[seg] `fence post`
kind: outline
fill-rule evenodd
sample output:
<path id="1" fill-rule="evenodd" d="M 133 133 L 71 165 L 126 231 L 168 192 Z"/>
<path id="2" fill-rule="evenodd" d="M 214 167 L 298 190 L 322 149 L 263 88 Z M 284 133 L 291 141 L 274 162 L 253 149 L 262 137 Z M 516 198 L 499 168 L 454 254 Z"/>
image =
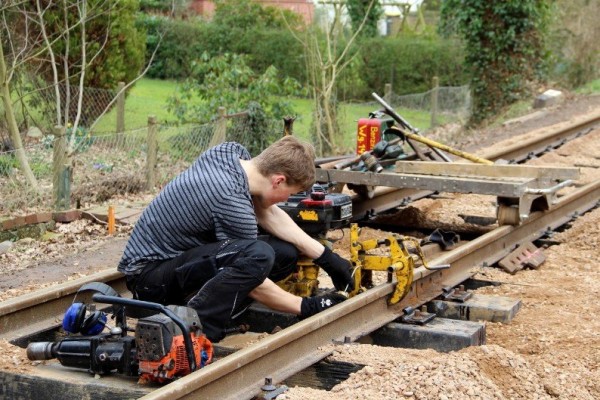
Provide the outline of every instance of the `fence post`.
<path id="1" fill-rule="evenodd" d="M 148 117 L 147 151 L 147 163 L 146 167 L 147 189 L 149 190 L 153 190 L 155 186 L 155 172 L 157 161 L 157 153 L 158 149 L 157 136 L 157 120 L 155 116 L 152 115 Z"/>
<path id="2" fill-rule="evenodd" d="M 117 143 L 122 144 L 123 142 L 123 134 L 125 130 L 125 94 L 123 89 L 125 86 L 125 82 L 119 82 L 117 88 L 118 92 L 116 104 L 116 123 Z"/>
<path id="3" fill-rule="evenodd" d="M 56 210 L 62 210 L 70 208 L 70 191 L 71 169 L 66 161 L 66 151 L 67 145 L 66 140 L 66 129 L 62 126 L 55 126 L 53 132 L 55 139 L 53 145 L 53 202 Z"/>
<path id="4" fill-rule="evenodd" d="M 218 118 L 215 125 L 215 129 L 212 137 L 209 143 L 209 148 L 221 143 L 225 141 L 226 137 L 227 122 L 226 119 L 226 107 L 218 107 Z"/>
<path id="5" fill-rule="evenodd" d="M 391 83 L 386 83 L 384 86 L 384 98 L 387 103 L 391 105 L 392 101 L 392 87 Z"/>
<path id="6" fill-rule="evenodd" d="M 432 80 L 431 103 L 431 121 L 430 126 L 431 128 L 435 127 L 437 123 L 436 118 L 437 120 L 438 106 L 439 84 L 439 78 L 435 75 Z"/>

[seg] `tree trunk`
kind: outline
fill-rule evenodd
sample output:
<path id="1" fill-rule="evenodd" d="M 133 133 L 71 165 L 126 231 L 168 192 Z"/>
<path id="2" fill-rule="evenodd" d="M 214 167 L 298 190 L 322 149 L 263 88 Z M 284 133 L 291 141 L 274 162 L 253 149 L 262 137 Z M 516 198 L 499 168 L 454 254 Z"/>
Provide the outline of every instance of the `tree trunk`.
<path id="1" fill-rule="evenodd" d="M 37 192 L 39 192 L 39 187 L 36 179 L 31 169 L 25 152 L 23 146 L 15 116 L 10 95 L 9 82 L 4 54 L 2 47 L 0 45 L 0 96 L 2 100 L 5 112 L 5 116 L 10 136 L 21 170 L 30 186 Z"/>

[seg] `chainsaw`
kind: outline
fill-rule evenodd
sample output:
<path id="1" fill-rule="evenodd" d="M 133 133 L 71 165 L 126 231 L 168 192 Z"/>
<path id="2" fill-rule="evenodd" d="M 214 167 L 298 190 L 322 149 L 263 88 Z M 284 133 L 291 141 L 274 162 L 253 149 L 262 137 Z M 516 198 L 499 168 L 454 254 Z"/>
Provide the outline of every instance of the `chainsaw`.
<path id="1" fill-rule="evenodd" d="M 87 369 L 91 374 L 104 375 L 115 371 L 126 376 L 139 376 L 139 383 L 167 383 L 203 367 L 212 361 L 213 351 L 212 343 L 202 334 L 201 323 L 194 309 L 182 306 L 166 306 L 156 303 L 123 298 L 105 284 L 96 282 L 82 286 L 78 293 L 84 289 L 100 291 L 91 297 L 94 302 L 113 305 L 108 309 L 117 323 L 110 329 L 107 324 L 108 318 L 107 312 L 95 310 L 95 304 L 73 303 L 64 315 L 62 326 L 68 337 L 56 342 L 31 342 L 26 349 L 29 360 L 44 360 L 57 359 L 63 366 Z M 137 320 L 134 329 L 127 327 L 126 313 L 130 318 L 132 314 L 145 315 Z M 127 333 L 134 332 L 134 336 Z"/>

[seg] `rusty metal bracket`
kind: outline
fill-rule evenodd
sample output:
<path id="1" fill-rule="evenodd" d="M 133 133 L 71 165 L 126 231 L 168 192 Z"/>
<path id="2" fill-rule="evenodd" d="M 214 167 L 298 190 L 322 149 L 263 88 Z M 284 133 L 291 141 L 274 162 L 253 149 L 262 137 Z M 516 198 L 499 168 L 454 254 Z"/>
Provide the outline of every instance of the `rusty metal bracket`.
<path id="1" fill-rule="evenodd" d="M 401 321 L 405 323 L 419 325 L 425 325 L 436 317 L 436 314 L 427 312 L 426 306 L 421 307 L 421 309 L 415 309 L 409 306 L 403 309 L 404 314 L 401 318 Z"/>
<path id="2" fill-rule="evenodd" d="M 526 242 L 519 246 L 507 256 L 498 262 L 498 263 L 503 269 L 512 274 L 526 267 L 537 269 L 544 262 L 546 258 L 541 248 L 537 248 L 532 242 Z"/>
<path id="3" fill-rule="evenodd" d="M 456 288 L 448 288 L 450 287 L 443 288 L 443 292 L 442 297 L 446 300 L 451 301 L 462 302 L 461 303 L 466 301 L 472 297 L 472 292 L 466 291 L 464 285 L 460 285 Z"/>

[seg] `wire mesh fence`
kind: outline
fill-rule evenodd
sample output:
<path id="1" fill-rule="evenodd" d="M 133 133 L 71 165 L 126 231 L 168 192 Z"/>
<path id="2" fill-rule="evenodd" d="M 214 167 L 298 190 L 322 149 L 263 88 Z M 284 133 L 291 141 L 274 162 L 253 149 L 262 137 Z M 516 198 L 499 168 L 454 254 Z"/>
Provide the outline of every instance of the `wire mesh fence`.
<path id="1" fill-rule="evenodd" d="M 393 105 L 400 108 L 427 110 L 430 112 L 436 113 L 440 120 L 435 123 L 457 122 L 456 121 L 464 122 L 470 116 L 471 102 L 470 90 L 468 86 L 461 86 L 459 87 L 441 87 L 435 88 L 423 93 L 399 96 L 394 95 L 391 100 Z"/>
<path id="2" fill-rule="evenodd" d="M 244 112 L 232 117 L 228 115 L 224 121 L 198 125 L 173 126 L 156 124 L 150 124 L 145 128 L 132 130 L 121 133 L 73 135 L 67 131 L 64 136 L 48 135 L 38 142 L 27 147 L 26 151 L 29 162 L 39 186 L 39 192 L 32 189 L 21 172 L 15 150 L 0 152 L 0 215 L 20 213 L 25 215 L 32 210 L 53 209 L 59 201 L 59 209 L 77 206 L 85 207 L 90 204 L 101 203 L 115 196 L 146 191 L 162 187 L 187 167 L 216 140 L 219 123 L 224 123 L 224 137 L 217 140 L 238 141 L 248 148 L 254 156 L 271 143 L 268 137 L 281 136 L 283 121 L 269 121 L 265 128 L 265 135 L 248 135 L 250 129 Z M 61 190 L 66 186 L 67 199 L 61 199 Z M 155 159 L 149 156 L 152 148 L 156 149 Z"/>
<path id="3" fill-rule="evenodd" d="M 64 84 L 52 85 L 47 85 L 39 84 L 37 90 L 30 92 L 24 99 L 36 112 L 39 116 L 35 121 L 42 128 L 49 129 L 59 121 L 59 112 L 61 121 L 75 122 L 77 115 L 79 115 L 78 124 L 83 127 L 89 127 L 113 105 L 118 91 L 117 89 L 101 89 L 85 87 L 81 88 L 77 85 L 68 85 Z M 82 101 L 79 102 L 80 96 Z"/>
<path id="4" fill-rule="evenodd" d="M 469 85 L 454 87 L 435 87 L 425 92 L 421 93 L 405 95 L 397 95 L 391 91 L 384 96 L 390 106 L 397 110 L 409 110 L 420 111 L 428 116 L 427 121 L 422 121 L 420 128 L 427 129 L 438 125 L 450 123 L 464 123 L 468 120 L 471 110 L 471 98 Z M 363 103 L 375 109 L 380 109 L 381 107 L 377 101 Z"/>

